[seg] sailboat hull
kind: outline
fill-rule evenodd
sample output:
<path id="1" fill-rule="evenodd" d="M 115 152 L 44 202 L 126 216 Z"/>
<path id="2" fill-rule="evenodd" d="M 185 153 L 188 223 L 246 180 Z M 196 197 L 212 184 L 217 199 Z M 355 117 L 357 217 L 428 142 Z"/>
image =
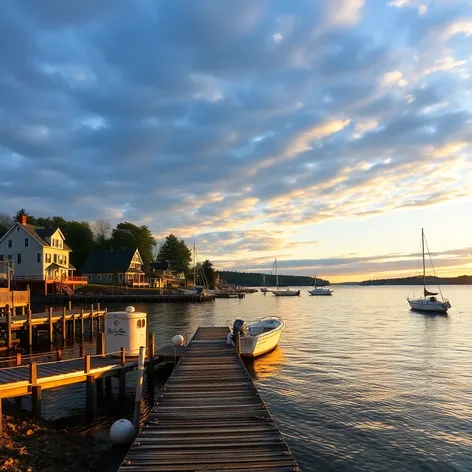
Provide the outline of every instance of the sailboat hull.
<path id="1" fill-rule="evenodd" d="M 446 313 L 451 306 L 449 302 L 447 301 L 442 302 L 438 301 L 432 301 L 427 298 L 420 298 L 418 299 L 408 300 L 410 307 L 415 310 L 427 312 L 442 313 Z"/>
<path id="2" fill-rule="evenodd" d="M 315 296 L 331 296 L 333 292 L 332 290 L 323 288 L 319 288 L 319 289 L 316 288 L 308 291 L 310 295 Z"/>
<path id="3" fill-rule="evenodd" d="M 286 290 L 273 290 L 272 293 L 276 296 L 299 296 L 300 294 L 300 290 L 296 291 L 288 289 Z"/>

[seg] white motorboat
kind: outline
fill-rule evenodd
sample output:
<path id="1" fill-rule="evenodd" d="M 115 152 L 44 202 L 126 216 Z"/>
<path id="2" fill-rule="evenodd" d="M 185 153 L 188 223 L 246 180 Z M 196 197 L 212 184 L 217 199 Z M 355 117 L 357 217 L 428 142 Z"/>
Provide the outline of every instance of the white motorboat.
<path id="1" fill-rule="evenodd" d="M 317 287 L 317 282 L 316 275 L 315 273 L 314 282 L 314 287 L 312 290 L 308 290 L 309 294 L 313 296 L 328 296 L 332 295 L 333 291 L 330 288 L 326 287 Z"/>
<path id="2" fill-rule="evenodd" d="M 441 290 L 438 283 L 438 292 L 431 292 L 427 290 L 426 285 L 425 258 L 425 236 L 422 228 L 422 251 L 423 273 L 423 297 L 413 299 L 407 298 L 409 304 L 411 309 L 421 311 L 439 313 L 447 313 L 447 311 L 451 306 L 450 302 L 446 299 L 443 298 Z M 432 263 L 430 252 L 428 247 L 428 254 Z M 440 294 L 440 300 L 435 296 Z M 433 270 L 434 272 L 434 265 Z"/>
<path id="3" fill-rule="evenodd" d="M 277 317 L 265 317 L 251 323 L 247 324 L 243 320 L 239 319 L 234 321 L 231 333 L 228 333 L 227 342 L 235 344 L 237 349 L 237 336 L 239 332 L 239 348 L 240 356 L 245 357 L 256 357 L 273 350 L 278 345 L 282 332 L 285 327 L 284 321 Z"/>
<path id="4" fill-rule="evenodd" d="M 282 289 L 279 287 L 278 278 L 277 260 L 276 258 L 274 262 L 276 277 L 276 288 L 270 291 L 276 296 L 299 296 L 300 294 L 300 290 L 294 290 L 287 287 Z"/>

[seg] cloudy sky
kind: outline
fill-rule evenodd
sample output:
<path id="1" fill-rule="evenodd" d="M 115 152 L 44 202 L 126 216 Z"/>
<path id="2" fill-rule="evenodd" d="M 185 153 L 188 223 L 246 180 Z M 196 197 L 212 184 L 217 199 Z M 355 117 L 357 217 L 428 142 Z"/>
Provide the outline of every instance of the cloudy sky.
<path id="1" fill-rule="evenodd" d="M 125 221 L 148 225 L 159 240 L 171 232 L 196 245 L 200 256 L 211 258 L 219 269 L 269 270 L 276 256 L 284 273 L 315 274 L 335 281 L 410 274 L 415 271 L 423 226 L 441 275 L 472 273 L 472 126 L 472 7 L 470 1 L 442 0 L 241 0 L 173 1 L 121 0 L 2 0 L 0 8 L 0 211 L 12 213 L 22 207 L 35 216 L 61 215 L 69 219 Z"/>

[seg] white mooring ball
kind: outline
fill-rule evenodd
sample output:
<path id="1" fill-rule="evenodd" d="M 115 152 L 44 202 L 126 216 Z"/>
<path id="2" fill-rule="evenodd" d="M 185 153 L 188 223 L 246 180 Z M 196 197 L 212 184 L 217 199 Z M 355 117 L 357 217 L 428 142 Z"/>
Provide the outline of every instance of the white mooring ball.
<path id="1" fill-rule="evenodd" d="M 174 346 L 180 346 L 184 344 L 184 337 L 181 335 L 176 335 L 172 338 L 172 342 Z"/>
<path id="2" fill-rule="evenodd" d="M 133 306 L 130 306 L 126 307 L 126 312 L 129 313 L 134 313 L 135 311 L 135 307 Z"/>
<path id="3" fill-rule="evenodd" d="M 116 444 L 124 444 L 130 442 L 134 439 L 134 426 L 129 420 L 125 419 L 121 419 L 112 424 L 110 431 L 110 439 Z"/>

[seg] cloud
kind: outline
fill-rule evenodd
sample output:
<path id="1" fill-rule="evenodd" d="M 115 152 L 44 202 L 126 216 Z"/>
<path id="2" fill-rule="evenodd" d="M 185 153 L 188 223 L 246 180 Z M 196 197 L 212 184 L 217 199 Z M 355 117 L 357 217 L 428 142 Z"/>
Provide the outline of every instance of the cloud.
<path id="1" fill-rule="evenodd" d="M 381 80 L 382 85 L 387 87 L 392 86 L 396 86 L 403 87 L 407 85 L 408 85 L 408 81 L 403 78 L 403 76 L 402 72 L 398 71 L 389 71 L 391 72 L 386 72 L 383 76 Z"/>

